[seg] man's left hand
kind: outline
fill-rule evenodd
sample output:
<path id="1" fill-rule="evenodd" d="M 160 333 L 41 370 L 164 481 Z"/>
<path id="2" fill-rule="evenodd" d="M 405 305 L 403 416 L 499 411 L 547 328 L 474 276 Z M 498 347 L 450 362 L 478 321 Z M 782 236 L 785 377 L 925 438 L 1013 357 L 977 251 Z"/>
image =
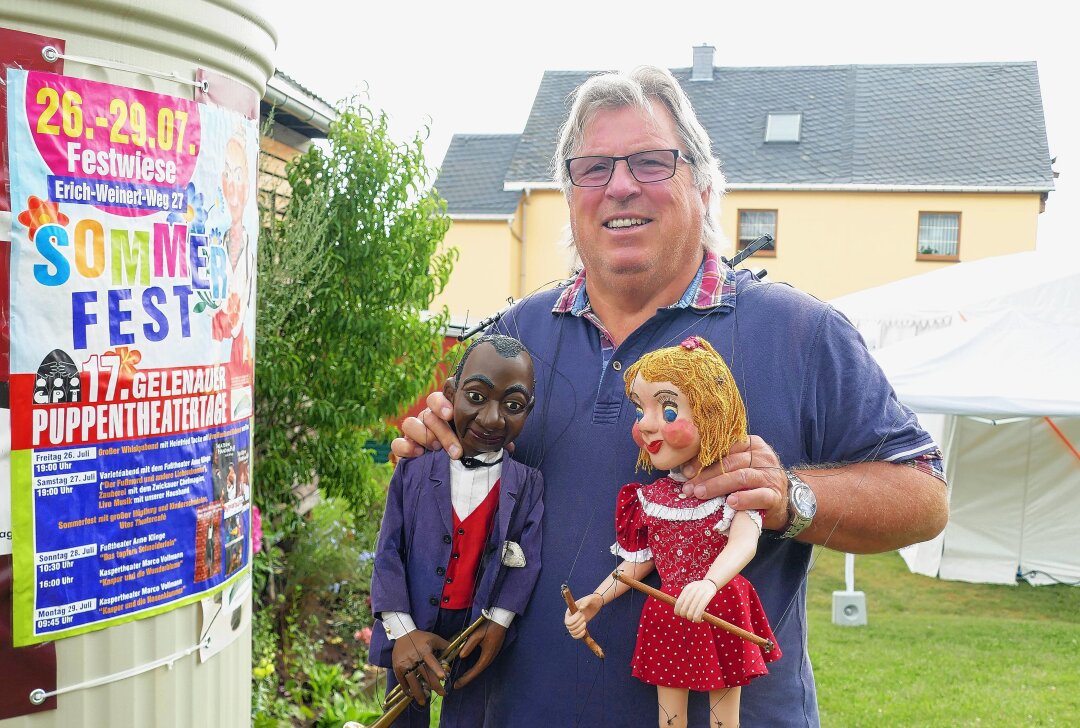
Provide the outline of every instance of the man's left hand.
<path id="1" fill-rule="evenodd" d="M 472 634 L 469 637 L 459 654 L 459 658 L 467 658 L 478 646 L 481 651 L 480 656 L 475 664 L 453 684 L 455 689 L 460 689 L 469 683 L 488 667 L 500 651 L 504 641 L 507 629 L 498 623 L 488 620 Z"/>
<path id="2" fill-rule="evenodd" d="M 727 503 L 736 510 L 759 510 L 763 512 L 764 528 L 777 531 L 784 530 L 788 524 L 788 481 L 778 457 L 771 447 L 758 436 L 750 436 L 749 440 L 735 444 L 720 463 L 715 463 L 696 474 L 683 487 L 683 493 L 704 500 L 727 495 Z M 684 467 L 684 475 L 690 475 L 688 469 Z"/>

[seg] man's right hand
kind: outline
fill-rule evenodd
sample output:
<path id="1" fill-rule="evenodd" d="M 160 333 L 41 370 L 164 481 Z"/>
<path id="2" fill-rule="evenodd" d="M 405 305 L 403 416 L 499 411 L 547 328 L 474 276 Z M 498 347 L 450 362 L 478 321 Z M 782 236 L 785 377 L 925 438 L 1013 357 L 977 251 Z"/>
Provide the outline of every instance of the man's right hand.
<path id="1" fill-rule="evenodd" d="M 440 681 L 445 679 L 446 675 L 435 652 L 447 647 L 448 641 L 436 634 L 419 630 L 414 630 L 396 640 L 392 652 L 392 664 L 395 675 L 404 692 L 415 700 L 421 706 L 426 704 L 428 695 L 425 686 L 441 695 L 445 695 L 445 690 Z"/>
<path id="2" fill-rule="evenodd" d="M 440 390 L 430 394 L 426 400 L 427 407 L 416 417 L 408 417 L 402 423 L 402 437 L 394 439 L 391 444 L 391 451 L 398 457 L 416 457 L 429 450 L 445 449 L 451 459 L 459 459 L 462 452 L 460 443 L 449 423 L 453 418 L 453 405 Z"/>

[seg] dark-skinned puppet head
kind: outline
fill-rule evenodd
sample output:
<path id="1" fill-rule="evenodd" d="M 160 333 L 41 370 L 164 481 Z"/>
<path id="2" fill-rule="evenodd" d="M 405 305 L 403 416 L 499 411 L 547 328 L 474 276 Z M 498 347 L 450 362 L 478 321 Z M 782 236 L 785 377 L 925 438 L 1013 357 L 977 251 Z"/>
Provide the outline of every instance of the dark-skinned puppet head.
<path id="1" fill-rule="evenodd" d="M 521 431 L 534 403 L 534 371 L 531 355 L 517 339 L 503 335 L 488 335 L 475 340 L 466 350 L 453 377 L 444 384 L 444 394 L 453 404 L 453 425 L 462 446 L 463 456 L 472 458 L 479 453 L 498 451 L 514 440 Z"/>

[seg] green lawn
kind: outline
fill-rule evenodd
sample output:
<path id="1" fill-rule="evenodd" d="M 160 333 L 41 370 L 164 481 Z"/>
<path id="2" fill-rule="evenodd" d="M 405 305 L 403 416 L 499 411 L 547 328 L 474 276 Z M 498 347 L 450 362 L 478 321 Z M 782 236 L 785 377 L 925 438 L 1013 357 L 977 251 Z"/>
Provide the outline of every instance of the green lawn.
<path id="1" fill-rule="evenodd" d="M 856 557 L 856 589 L 866 593 L 868 626 L 842 627 L 832 624 L 832 591 L 844 589 L 844 555 L 819 549 L 808 582 L 809 645 L 817 683 L 822 723 L 826 728 L 857 726 L 1035 726 L 1080 724 L 1080 588 L 1064 586 L 996 586 L 943 581 L 911 574 L 897 553 Z"/>

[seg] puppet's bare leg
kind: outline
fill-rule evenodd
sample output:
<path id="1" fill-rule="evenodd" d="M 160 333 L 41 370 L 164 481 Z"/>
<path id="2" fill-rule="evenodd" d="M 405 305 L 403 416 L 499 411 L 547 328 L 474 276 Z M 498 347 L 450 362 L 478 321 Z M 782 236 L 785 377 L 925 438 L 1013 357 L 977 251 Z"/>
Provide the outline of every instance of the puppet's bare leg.
<path id="1" fill-rule="evenodd" d="M 657 690 L 659 707 L 658 711 L 659 719 L 658 724 L 660 728 L 687 728 L 687 705 L 688 691 L 683 688 L 675 688 L 658 686 Z"/>
<path id="2" fill-rule="evenodd" d="M 741 692 L 741 687 L 734 687 L 709 692 L 710 716 L 709 728 L 739 728 L 739 711 Z"/>

